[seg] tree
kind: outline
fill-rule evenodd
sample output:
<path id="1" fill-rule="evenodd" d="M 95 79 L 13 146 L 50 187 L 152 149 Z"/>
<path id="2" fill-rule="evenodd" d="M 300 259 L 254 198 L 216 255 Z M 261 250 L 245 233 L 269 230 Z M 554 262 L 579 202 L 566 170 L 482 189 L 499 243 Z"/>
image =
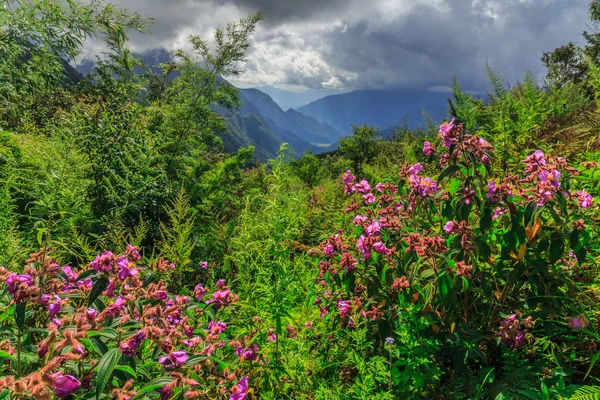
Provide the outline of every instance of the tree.
<path id="1" fill-rule="evenodd" d="M 365 125 L 360 126 L 356 125 L 352 125 L 353 135 L 346 138 L 340 139 L 339 151 L 347 158 L 351 160 L 355 171 L 361 171 L 361 167 L 363 163 L 371 161 L 376 156 L 376 141 L 375 137 L 379 130 L 378 128 Z"/>

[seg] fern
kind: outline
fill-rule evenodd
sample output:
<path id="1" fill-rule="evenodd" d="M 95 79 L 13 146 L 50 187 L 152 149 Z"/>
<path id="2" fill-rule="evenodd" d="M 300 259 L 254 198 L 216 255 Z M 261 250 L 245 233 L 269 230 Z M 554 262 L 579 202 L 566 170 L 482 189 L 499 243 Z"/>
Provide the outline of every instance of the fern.
<path id="1" fill-rule="evenodd" d="M 160 223 L 160 234 L 161 238 L 160 245 L 162 255 L 174 263 L 180 272 L 185 271 L 193 271 L 190 267 L 191 261 L 191 256 L 196 243 L 193 233 L 194 223 L 194 218 L 191 214 L 189 199 L 182 187 L 169 206 L 165 207 L 165 211 L 169 220 L 169 224 Z"/>
<path id="2" fill-rule="evenodd" d="M 600 386 L 583 386 L 578 389 L 575 392 L 568 400 L 596 400 L 600 399 Z"/>

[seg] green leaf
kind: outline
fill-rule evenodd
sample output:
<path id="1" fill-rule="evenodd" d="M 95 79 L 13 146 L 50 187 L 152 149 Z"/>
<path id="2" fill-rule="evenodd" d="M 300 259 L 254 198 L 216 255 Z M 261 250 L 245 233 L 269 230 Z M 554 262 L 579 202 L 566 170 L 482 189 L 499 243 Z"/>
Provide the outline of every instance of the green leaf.
<path id="1" fill-rule="evenodd" d="M 492 212 L 491 208 L 486 208 L 484 211 L 480 221 L 480 228 L 482 232 L 484 232 L 488 230 L 492 225 Z"/>
<path id="2" fill-rule="evenodd" d="M 187 366 L 193 366 L 204 360 L 208 358 L 208 356 L 200 354 L 196 354 L 198 355 L 193 355 L 188 358 L 184 365 Z"/>
<path id="3" fill-rule="evenodd" d="M 452 175 L 457 172 L 461 169 L 461 167 L 457 165 L 451 165 L 444 169 L 441 173 L 438 179 L 438 181 L 440 184 L 443 180 L 445 178 Z"/>
<path id="4" fill-rule="evenodd" d="M 154 390 L 159 389 L 173 382 L 173 378 L 169 377 L 160 377 L 153 380 L 148 383 L 138 391 L 134 397 L 134 399 L 139 397 L 149 392 Z"/>
<path id="5" fill-rule="evenodd" d="M 107 287 L 109 282 L 107 277 L 102 277 L 101 278 L 97 280 L 91 290 L 90 295 L 88 299 L 88 307 L 92 305 L 94 302 Z"/>
<path id="6" fill-rule="evenodd" d="M 135 379 L 137 379 L 137 375 L 135 371 L 130 366 L 122 365 L 117 365 L 114 369 L 118 371 L 121 371 L 126 373 L 130 375 Z"/>
<path id="7" fill-rule="evenodd" d="M 24 332 L 25 321 L 26 307 L 26 303 L 24 302 L 19 302 L 15 304 L 15 306 L 14 311 L 16 324 L 20 333 Z"/>
<path id="8" fill-rule="evenodd" d="M 99 399 L 104 389 L 109 381 L 112 374 L 114 370 L 121 355 L 120 349 L 118 347 L 110 350 L 105 354 L 99 362 L 97 371 L 96 388 L 96 399 Z"/>
<path id="9" fill-rule="evenodd" d="M 584 381 L 588 376 L 596 363 L 597 362 L 599 357 L 600 357 L 600 351 L 596 353 L 591 360 L 590 365 L 586 374 L 584 378 L 583 377 Z"/>

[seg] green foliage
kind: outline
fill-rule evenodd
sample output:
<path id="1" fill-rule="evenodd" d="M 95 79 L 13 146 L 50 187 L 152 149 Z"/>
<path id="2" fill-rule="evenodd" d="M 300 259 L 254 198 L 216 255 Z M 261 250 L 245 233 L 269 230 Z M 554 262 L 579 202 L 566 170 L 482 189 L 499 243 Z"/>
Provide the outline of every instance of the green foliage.
<path id="1" fill-rule="evenodd" d="M 376 154 L 376 136 L 379 129 L 363 125 L 362 126 L 352 125 L 352 135 L 346 138 L 340 139 L 339 152 L 352 162 L 354 170 L 361 171 L 362 164 L 366 162 L 372 161 Z"/>
<path id="2" fill-rule="evenodd" d="M 160 253 L 179 267 L 178 273 L 184 273 L 194 271 L 191 265 L 192 260 L 191 256 L 195 246 L 194 229 L 194 218 L 191 214 L 189 199 L 182 187 L 179 191 L 169 206 L 165 208 L 165 212 L 168 218 L 168 225 L 161 222 L 160 231 L 161 239 L 159 243 Z"/>

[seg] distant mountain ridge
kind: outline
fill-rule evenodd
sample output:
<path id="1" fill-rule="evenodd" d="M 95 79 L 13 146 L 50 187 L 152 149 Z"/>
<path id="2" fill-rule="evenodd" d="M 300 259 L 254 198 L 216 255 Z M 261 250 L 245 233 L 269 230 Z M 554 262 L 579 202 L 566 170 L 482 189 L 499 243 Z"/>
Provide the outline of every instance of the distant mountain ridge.
<path id="1" fill-rule="evenodd" d="M 406 118 L 408 126 L 413 128 L 423 121 L 422 113 L 423 109 L 435 119 L 440 119 L 446 114 L 447 106 L 447 94 L 443 93 L 409 89 L 392 89 L 388 90 L 358 90 L 348 93 L 328 96 L 301 107 L 297 111 L 321 122 L 328 123 L 345 136 L 351 133 L 351 124 L 359 125 L 366 124 L 374 126 L 378 126 L 382 129 L 390 128 L 401 124 Z"/>

